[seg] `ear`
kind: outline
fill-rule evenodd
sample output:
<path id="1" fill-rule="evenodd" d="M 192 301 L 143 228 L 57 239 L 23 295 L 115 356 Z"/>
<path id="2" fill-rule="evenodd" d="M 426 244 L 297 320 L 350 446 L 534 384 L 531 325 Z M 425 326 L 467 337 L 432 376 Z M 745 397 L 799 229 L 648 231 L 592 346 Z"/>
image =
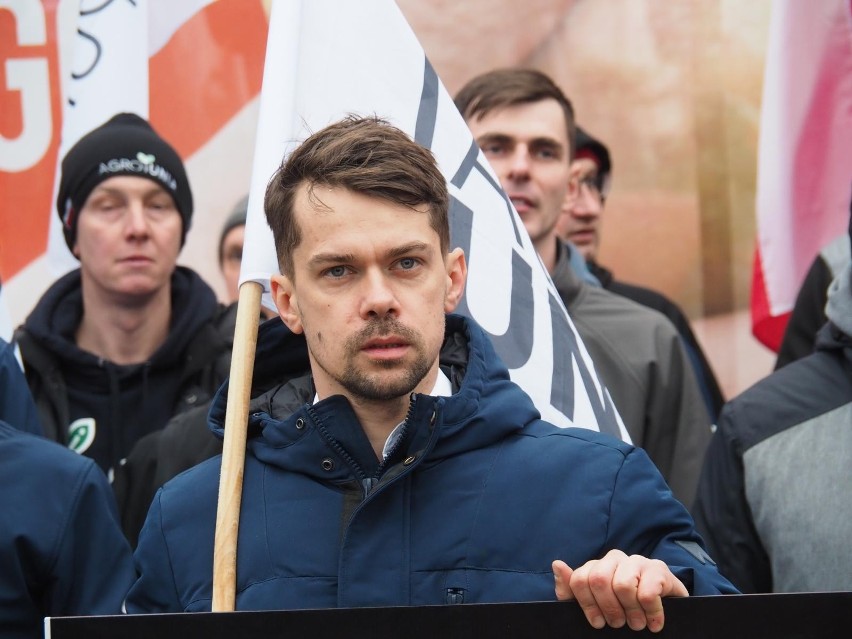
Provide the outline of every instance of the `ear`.
<path id="1" fill-rule="evenodd" d="M 448 280 L 448 285 L 445 296 L 444 309 L 446 313 L 453 312 L 458 305 L 463 294 L 466 281 L 467 271 L 466 259 L 463 250 L 459 247 L 448 253 L 445 260 Z"/>
<path id="2" fill-rule="evenodd" d="M 287 276 L 275 274 L 271 276 L 270 281 L 271 292 L 272 298 L 278 310 L 278 313 L 285 325 L 294 333 L 299 334 L 303 332 L 303 328 L 294 289 L 291 281 Z"/>

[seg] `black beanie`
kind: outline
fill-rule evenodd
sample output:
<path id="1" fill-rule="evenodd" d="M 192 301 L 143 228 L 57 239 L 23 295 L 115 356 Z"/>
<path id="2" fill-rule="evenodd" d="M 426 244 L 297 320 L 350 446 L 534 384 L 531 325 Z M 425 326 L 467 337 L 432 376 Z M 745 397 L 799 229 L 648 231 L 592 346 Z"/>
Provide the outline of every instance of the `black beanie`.
<path id="1" fill-rule="evenodd" d="M 575 158 L 588 158 L 597 164 L 598 168 L 597 176 L 598 188 L 603 198 L 605 198 L 610 190 L 612 165 L 609 151 L 605 145 L 578 126 L 576 127 L 576 147 Z"/>
<path id="2" fill-rule="evenodd" d="M 225 221 L 220 233 L 218 248 L 218 257 L 220 266 L 224 260 L 224 242 L 227 235 L 231 230 L 239 226 L 245 226 L 247 221 L 247 212 L 248 194 L 237 203 Z"/>
<path id="3" fill-rule="evenodd" d="M 60 183 L 57 200 L 57 209 L 62 222 L 65 241 L 72 252 L 75 241 L 79 213 L 93 189 L 102 182 L 114 176 L 129 175 L 144 177 L 153 180 L 172 196 L 183 221 L 181 242 L 182 246 L 190 226 L 193 209 L 192 195 L 183 162 L 175 150 L 157 134 L 147 121 L 135 114 L 121 112 L 84 136 L 70 149 L 63 159 Z"/>
<path id="4" fill-rule="evenodd" d="M 575 128 L 577 132 L 575 157 L 588 157 L 596 162 L 602 175 L 608 175 L 612 169 L 612 165 L 610 155 L 606 146 L 601 142 L 579 127 Z"/>

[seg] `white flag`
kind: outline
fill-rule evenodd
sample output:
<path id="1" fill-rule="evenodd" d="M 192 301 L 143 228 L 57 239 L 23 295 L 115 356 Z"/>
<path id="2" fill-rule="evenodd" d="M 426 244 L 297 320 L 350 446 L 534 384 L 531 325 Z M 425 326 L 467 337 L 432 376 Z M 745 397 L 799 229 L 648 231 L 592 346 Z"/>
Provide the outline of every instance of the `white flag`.
<path id="1" fill-rule="evenodd" d="M 264 217 L 262 205 L 266 184 L 286 153 L 312 133 L 350 113 L 383 117 L 433 152 L 448 182 L 451 198 L 451 246 L 464 248 L 470 270 L 465 295 L 458 311 L 476 320 L 490 335 L 511 376 L 531 396 L 545 419 L 561 426 L 573 425 L 606 432 L 629 442 L 629 436 L 581 341 L 521 222 L 401 12 L 391 0 L 344 2 L 337 0 L 274 0 L 270 20 L 241 280 L 262 283 L 265 303 L 269 306 L 269 274 L 279 271 L 272 236 Z"/>

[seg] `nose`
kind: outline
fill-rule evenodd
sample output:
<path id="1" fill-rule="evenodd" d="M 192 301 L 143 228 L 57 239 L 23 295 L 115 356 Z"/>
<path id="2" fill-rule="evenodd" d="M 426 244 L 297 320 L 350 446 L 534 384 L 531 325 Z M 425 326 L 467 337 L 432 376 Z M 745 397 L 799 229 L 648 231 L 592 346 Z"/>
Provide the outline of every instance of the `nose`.
<path id="1" fill-rule="evenodd" d="M 147 215 L 146 216 L 144 203 L 140 200 L 133 198 L 127 203 L 127 213 L 125 217 L 125 230 L 128 237 L 137 239 L 147 237 L 149 231 Z"/>
<path id="2" fill-rule="evenodd" d="M 586 186 L 580 184 L 576 190 L 570 209 L 571 213 L 576 217 L 589 218 L 595 218 L 599 216 L 601 212 L 601 203 L 598 195 Z"/>
<path id="3" fill-rule="evenodd" d="M 389 315 L 396 317 L 399 311 L 399 302 L 388 278 L 388 274 L 377 268 L 366 271 L 362 283 L 363 287 L 360 312 L 362 319 L 383 318 Z"/>
<path id="4" fill-rule="evenodd" d="M 523 180 L 528 179 L 530 172 L 530 161 L 529 154 L 525 146 L 520 144 L 516 146 L 508 160 L 508 178 L 515 180 Z"/>

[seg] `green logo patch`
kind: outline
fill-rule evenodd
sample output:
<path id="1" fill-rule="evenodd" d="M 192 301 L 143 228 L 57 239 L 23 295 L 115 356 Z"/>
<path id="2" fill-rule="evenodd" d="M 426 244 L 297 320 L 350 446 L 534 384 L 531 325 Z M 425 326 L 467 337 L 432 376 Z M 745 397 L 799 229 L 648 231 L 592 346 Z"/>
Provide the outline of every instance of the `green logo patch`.
<path id="1" fill-rule="evenodd" d="M 68 429 L 68 448 L 82 454 L 89 448 L 95 439 L 96 431 L 96 426 L 94 418 L 90 417 L 78 419 L 71 423 Z"/>

